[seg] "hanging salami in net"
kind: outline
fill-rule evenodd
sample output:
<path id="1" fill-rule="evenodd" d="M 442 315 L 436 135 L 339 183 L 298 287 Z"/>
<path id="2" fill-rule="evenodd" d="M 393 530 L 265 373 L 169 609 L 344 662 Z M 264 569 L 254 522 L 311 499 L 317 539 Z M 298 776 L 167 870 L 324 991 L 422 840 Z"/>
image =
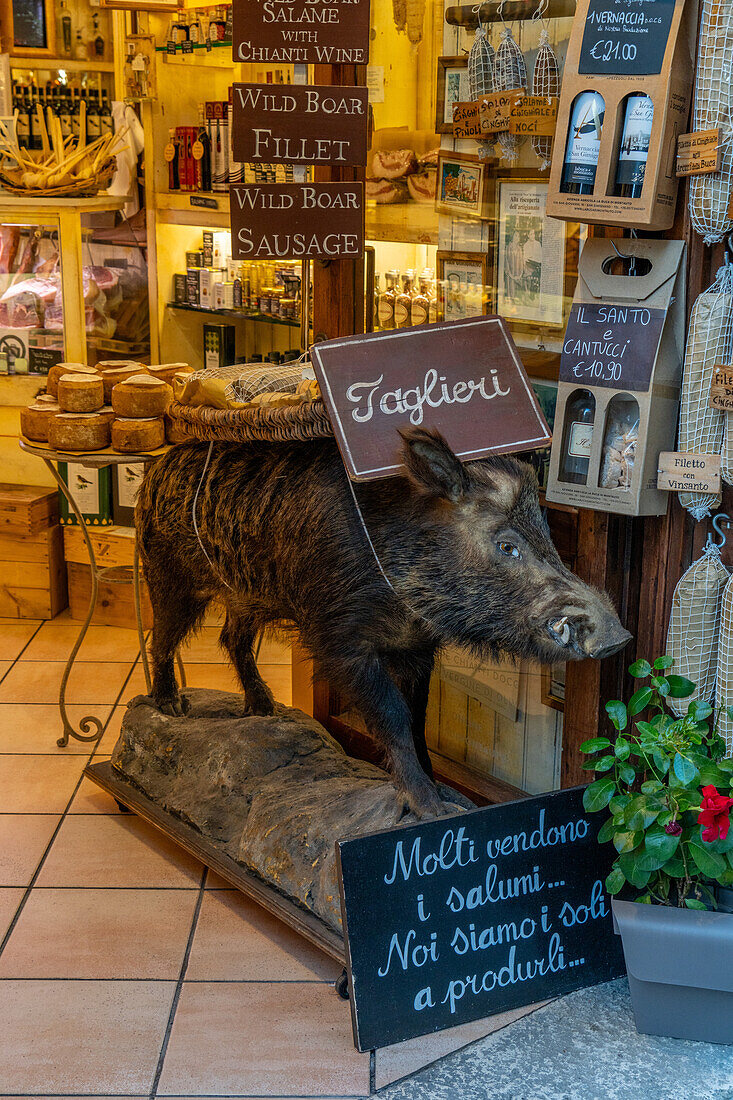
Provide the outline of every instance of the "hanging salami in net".
<path id="1" fill-rule="evenodd" d="M 468 58 L 468 70 L 469 100 L 475 101 L 486 95 L 491 94 L 494 90 L 494 83 L 493 72 L 495 53 L 488 39 L 486 29 L 481 23 L 479 17 L 479 23 L 473 43 Z M 483 159 L 487 158 L 493 150 L 494 146 L 493 141 L 483 140 L 478 142 L 478 155 Z"/>
<path id="2" fill-rule="evenodd" d="M 521 50 L 514 38 L 511 29 L 505 25 L 499 47 L 496 52 L 494 64 L 494 91 L 526 90 L 527 82 L 526 64 Z M 507 131 L 497 135 L 497 148 L 502 159 L 510 165 L 517 162 L 521 139 Z"/>
<path id="3" fill-rule="evenodd" d="M 550 43 L 547 30 L 543 28 L 540 39 L 540 43 L 533 70 L 532 89 L 532 94 L 537 96 L 558 97 L 560 89 L 560 73 L 558 59 Z M 550 167 L 553 138 L 545 136 L 536 136 L 531 139 L 532 147 L 540 162 L 540 169 L 544 171 Z"/>
<path id="4" fill-rule="evenodd" d="M 707 244 L 719 242 L 733 229 L 733 219 L 728 211 L 733 181 L 733 82 L 730 77 L 733 64 L 733 0 L 704 0 L 700 30 L 694 101 L 693 130 L 700 131 L 721 128 L 721 166 L 720 171 L 690 178 L 689 211 L 692 224 Z"/>

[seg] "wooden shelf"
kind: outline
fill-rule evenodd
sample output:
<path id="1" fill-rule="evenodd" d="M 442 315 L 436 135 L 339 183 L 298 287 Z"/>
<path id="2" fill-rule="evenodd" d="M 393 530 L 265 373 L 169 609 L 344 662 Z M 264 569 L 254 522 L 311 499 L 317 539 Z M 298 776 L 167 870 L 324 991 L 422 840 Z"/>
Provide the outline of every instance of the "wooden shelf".
<path id="1" fill-rule="evenodd" d="M 167 303 L 168 309 L 185 311 L 203 315 L 212 315 L 275 325 L 300 329 L 300 321 L 279 318 L 264 314 L 251 314 L 242 310 L 230 309 L 205 308 L 179 303 Z"/>
<path id="2" fill-rule="evenodd" d="M 375 241 L 434 245 L 438 245 L 438 215 L 432 205 L 413 202 L 380 205 L 372 202 L 366 202 L 366 239 Z"/>
<path id="3" fill-rule="evenodd" d="M 84 61 L 72 59 L 54 58 L 23 57 L 13 56 L 11 60 L 11 69 L 52 70 L 62 69 L 68 72 L 91 72 L 114 73 L 115 69 L 113 62 L 95 61 Z"/>
<path id="4" fill-rule="evenodd" d="M 156 192 L 155 199 L 156 211 L 159 221 L 166 223 L 226 229 L 230 226 L 229 193 L 208 193 L 204 195 L 194 192 Z M 191 203 L 191 199 L 195 199 L 203 197 L 216 203 L 216 208 L 198 206 Z"/>
<path id="5" fill-rule="evenodd" d="M 129 199 L 113 197 L 106 194 L 81 198 L 36 197 L 32 195 L 19 196 L 0 190 L 0 217 L 4 217 L 7 210 L 13 215 L 25 213 L 30 221 L 32 212 L 52 214 L 61 210 L 65 211 L 73 210 L 81 214 L 95 212 L 121 210 Z"/>

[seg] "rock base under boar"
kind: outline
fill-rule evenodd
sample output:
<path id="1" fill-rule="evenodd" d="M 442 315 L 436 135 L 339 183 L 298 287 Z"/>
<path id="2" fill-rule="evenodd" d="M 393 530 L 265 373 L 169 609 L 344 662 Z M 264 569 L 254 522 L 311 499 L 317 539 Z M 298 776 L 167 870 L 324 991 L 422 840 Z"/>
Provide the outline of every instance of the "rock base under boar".
<path id="1" fill-rule="evenodd" d="M 247 714 L 243 695 L 191 688 L 182 693 L 190 706 L 184 718 L 163 715 L 146 695 L 137 697 L 129 703 L 112 759 L 113 767 L 158 805 L 214 842 L 221 850 L 313 913 L 339 934 L 342 930 L 334 845 L 336 840 L 393 827 L 416 819 L 403 813 L 403 801 L 386 773 L 373 765 L 350 757 L 319 723 L 299 710 L 278 705 L 274 716 L 263 717 Z M 456 812 L 468 802 L 444 787 L 440 792 Z"/>

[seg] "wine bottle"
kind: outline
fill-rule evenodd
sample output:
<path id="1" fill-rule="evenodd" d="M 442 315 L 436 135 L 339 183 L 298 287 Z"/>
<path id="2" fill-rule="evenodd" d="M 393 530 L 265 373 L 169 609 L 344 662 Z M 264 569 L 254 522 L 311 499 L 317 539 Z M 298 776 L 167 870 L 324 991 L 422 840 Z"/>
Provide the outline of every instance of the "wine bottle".
<path id="1" fill-rule="evenodd" d="M 197 189 L 209 193 L 212 189 L 211 144 L 205 121 L 205 110 L 204 105 L 200 104 L 198 110 L 198 128 L 196 138 L 192 148 L 192 154 L 197 165 L 196 174 Z"/>
<path id="2" fill-rule="evenodd" d="M 580 484 L 587 484 L 595 415 L 595 399 L 589 390 L 579 390 L 571 397 L 566 406 L 559 474 L 558 481 Z"/>
<path id="3" fill-rule="evenodd" d="M 108 97 L 108 93 L 104 90 L 101 91 L 101 104 L 99 110 L 99 115 L 100 131 L 101 137 L 114 132 L 114 123 Z"/>
<path id="4" fill-rule="evenodd" d="M 573 101 L 560 190 L 565 193 L 580 194 L 592 194 L 594 188 L 605 112 L 605 101 L 599 93 L 591 90 L 582 92 Z"/>
<path id="5" fill-rule="evenodd" d="M 98 99 L 98 94 L 94 89 L 89 92 L 87 107 L 87 143 L 91 143 L 100 137 L 101 128 Z"/>
<path id="6" fill-rule="evenodd" d="M 633 93 L 626 97 L 626 107 L 617 164 L 614 193 L 618 196 L 629 198 L 641 197 L 648 154 L 651 138 L 654 109 L 653 102 L 646 93 Z"/>

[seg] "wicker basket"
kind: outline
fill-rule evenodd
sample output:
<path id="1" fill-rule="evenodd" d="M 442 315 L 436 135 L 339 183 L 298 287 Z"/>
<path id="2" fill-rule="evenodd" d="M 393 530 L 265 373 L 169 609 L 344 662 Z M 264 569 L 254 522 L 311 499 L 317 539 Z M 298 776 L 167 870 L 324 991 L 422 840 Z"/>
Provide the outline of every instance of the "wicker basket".
<path id="1" fill-rule="evenodd" d="M 101 191 L 108 187 L 115 173 L 116 167 L 116 161 L 112 158 L 102 166 L 94 177 L 87 179 L 79 179 L 58 187 L 40 188 L 30 188 L 19 185 L 0 168 L 0 185 L 4 191 L 27 198 L 67 197 L 76 198 L 95 196 Z"/>
<path id="2" fill-rule="evenodd" d="M 306 441 L 332 437 L 334 433 L 329 416 L 322 400 L 318 399 L 294 405 L 268 408 L 256 406 L 239 410 L 222 410 L 209 407 L 192 407 L 173 401 L 168 410 L 168 415 L 174 423 L 176 435 L 194 441 L 258 442 L 279 442 Z"/>

